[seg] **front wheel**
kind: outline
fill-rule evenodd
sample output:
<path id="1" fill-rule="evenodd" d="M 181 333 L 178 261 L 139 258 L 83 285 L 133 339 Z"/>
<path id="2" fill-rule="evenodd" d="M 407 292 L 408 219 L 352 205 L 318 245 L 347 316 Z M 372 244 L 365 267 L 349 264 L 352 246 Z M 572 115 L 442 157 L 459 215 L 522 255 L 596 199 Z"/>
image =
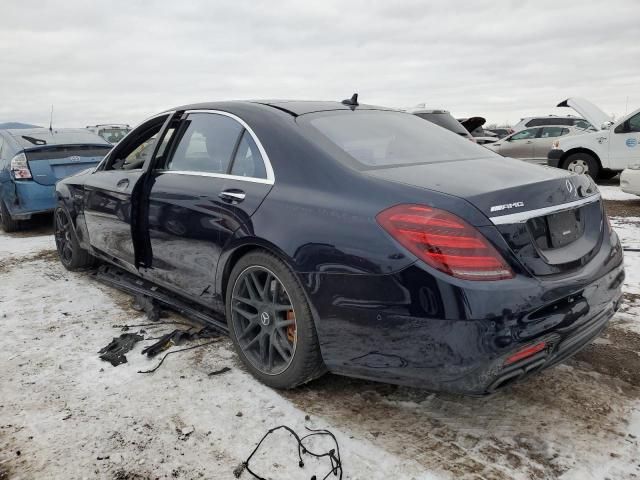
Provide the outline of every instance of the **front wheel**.
<path id="1" fill-rule="evenodd" d="M 95 262 L 94 257 L 80 246 L 71 222 L 70 218 L 66 212 L 62 207 L 57 207 L 54 213 L 54 234 L 56 246 L 59 256 L 61 262 L 66 269 L 73 271 L 93 266 Z"/>
<path id="2" fill-rule="evenodd" d="M 587 153 L 578 152 L 571 155 L 564 161 L 563 168 L 574 173 L 589 175 L 594 179 L 598 179 L 600 174 L 601 167 L 597 159 L 593 156 Z"/>
<path id="3" fill-rule="evenodd" d="M 326 371 L 321 357 L 317 335 L 310 308 L 300 284 L 288 267 L 274 255 L 263 251 L 256 251 L 248 254 L 240 259 L 231 272 L 226 293 L 226 312 L 231 338 L 240 357 L 249 371 L 262 382 L 272 387 L 285 389 L 292 388 L 321 376 Z"/>

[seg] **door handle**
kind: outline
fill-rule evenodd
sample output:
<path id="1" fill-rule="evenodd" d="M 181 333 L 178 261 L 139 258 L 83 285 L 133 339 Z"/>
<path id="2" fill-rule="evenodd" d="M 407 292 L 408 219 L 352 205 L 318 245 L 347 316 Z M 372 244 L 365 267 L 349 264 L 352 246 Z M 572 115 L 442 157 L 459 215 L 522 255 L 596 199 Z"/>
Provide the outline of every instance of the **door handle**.
<path id="1" fill-rule="evenodd" d="M 530 144 L 534 143 L 530 140 L 526 141 L 526 144 Z"/>
<path id="2" fill-rule="evenodd" d="M 246 196 L 245 192 L 238 190 L 235 189 L 231 190 L 226 190 L 222 192 L 218 196 L 223 200 L 229 202 L 234 202 L 238 203 L 244 200 Z"/>
<path id="3" fill-rule="evenodd" d="M 130 181 L 126 178 L 119 180 L 116 185 L 117 188 L 122 189 L 126 189 L 129 185 Z"/>

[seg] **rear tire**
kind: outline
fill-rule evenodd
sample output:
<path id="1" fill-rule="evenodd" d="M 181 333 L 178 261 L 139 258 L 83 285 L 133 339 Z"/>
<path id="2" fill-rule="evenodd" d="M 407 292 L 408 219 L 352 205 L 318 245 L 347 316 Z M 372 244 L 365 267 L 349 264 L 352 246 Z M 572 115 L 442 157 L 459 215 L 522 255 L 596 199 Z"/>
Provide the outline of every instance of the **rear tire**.
<path id="1" fill-rule="evenodd" d="M 65 209 L 59 206 L 54 210 L 54 233 L 56 245 L 60 260 L 64 267 L 70 271 L 74 271 L 91 267 L 95 265 L 95 258 L 88 252 L 80 246 L 70 218 Z"/>
<path id="2" fill-rule="evenodd" d="M 568 157 L 563 163 L 563 168 L 574 173 L 590 175 L 594 180 L 599 178 L 601 169 L 599 162 L 593 155 L 587 153 L 579 152 L 568 156 Z"/>
<path id="3" fill-rule="evenodd" d="M 11 233 L 20 230 L 22 226 L 22 222 L 18 221 L 12 219 L 8 210 L 6 207 L 5 203 L 0 200 L 0 226 L 4 232 Z"/>
<path id="4" fill-rule="evenodd" d="M 320 351 L 319 343 L 310 307 L 300 283 L 285 263 L 267 251 L 252 251 L 240 259 L 231 271 L 226 290 L 226 315 L 231 338 L 238 354 L 247 369 L 261 382 L 273 388 L 290 389 L 319 377 L 326 372 Z"/>

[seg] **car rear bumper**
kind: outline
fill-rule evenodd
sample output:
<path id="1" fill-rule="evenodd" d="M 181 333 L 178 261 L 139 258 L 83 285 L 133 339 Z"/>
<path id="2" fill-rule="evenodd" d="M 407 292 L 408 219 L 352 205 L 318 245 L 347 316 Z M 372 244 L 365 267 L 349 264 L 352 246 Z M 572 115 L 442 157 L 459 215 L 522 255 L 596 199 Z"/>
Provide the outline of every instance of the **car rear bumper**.
<path id="1" fill-rule="evenodd" d="M 549 151 L 547 157 L 547 165 L 552 166 L 550 167 L 560 168 L 560 163 L 561 159 L 565 152 L 563 150 L 554 148 Z"/>
<path id="2" fill-rule="evenodd" d="M 577 352 L 601 332 L 618 307 L 624 275 L 621 253 L 617 253 L 606 268 L 583 273 L 572 280 L 557 280 L 546 285 L 534 279 L 517 279 L 501 282 L 485 282 L 477 289 L 467 289 L 438 280 L 417 264 L 393 275 L 320 275 L 303 279 L 316 314 L 316 323 L 325 364 L 331 372 L 372 380 L 473 395 L 489 394 L 514 381 L 562 361 Z M 506 359 L 523 348 L 544 341 L 546 345 L 543 351 L 511 365 L 505 365 Z"/>
<path id="3" fill-rule="evenodd" d="M 4 201 L 10 214 L 14 220 L 23 220 L 28 219 L 34 214 L 51 212 L 56 206 L 55 185 L 42 185 L 32 181 L 16 181 L 4 186 Z"/>

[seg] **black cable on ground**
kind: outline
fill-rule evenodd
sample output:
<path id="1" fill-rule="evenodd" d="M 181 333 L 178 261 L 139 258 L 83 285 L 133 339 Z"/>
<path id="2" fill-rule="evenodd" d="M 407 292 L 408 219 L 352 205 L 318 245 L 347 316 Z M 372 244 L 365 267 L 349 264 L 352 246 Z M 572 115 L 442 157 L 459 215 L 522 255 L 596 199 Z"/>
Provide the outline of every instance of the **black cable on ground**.
<path id="1" fill-rule="evenodd" d="M 165 322 L 156 322 L 143 324 L 125 325 L 113 325 L 113 328 L 131 328 L 144 327 L 160 325 L 179 325 L 186 326 L 192 328 L 196 328 L 192 325 L 184 322 L 172 321 L 167 321 Z"/>
<path id="2" fill-rule="evenodd" d="M 298 464 L 300 468 L 304 467 L 303 455 L 309 455 L 316 458 L 322 458 L 327 457 L 331 465 L 331 470 L 320 480 L 325 480 L 332 474 L 342 480 L 343 472 L 338 442 L 333 433 L 328 430 L 320 429 L 316 430 L 305 427 L 310 433 L 302 437 L 289 427 L 282 425 L 271 429 L 264 435 L 247 459 L 243 464 L 246 470 L 255 478 L 259 480 L 267 480 L 252 471 L 249 465 L 250 461 L 257 452 L 265 440 L 273 433 L 281 429 L 285 430 L 296 439 L 298 450 Z M 324 453 L 319 453 L 313 452 L 306 447 L 303 442 L 310 437 L 319 436 L 326 436 L 330 436 L 334 443 L 336 448 Z M 310 480 L 316 480 L 315 474 Z"/>
<path id="3" fill-rule="evenodd" d="M 171 351 L 165 354 L 157 365 L 153 369 L 144 371 L 138 371 L 137 373 L 147 374 L 148 373 L 152 373 L 156 371 L 163 363 L 166 358 L 170 355 L 176 353 L 182 352 L 209 345 L 215 343 L 219 341 L 219 338 L 214 340 L 197 345 L 184 348 L 177 350 Z"/>

